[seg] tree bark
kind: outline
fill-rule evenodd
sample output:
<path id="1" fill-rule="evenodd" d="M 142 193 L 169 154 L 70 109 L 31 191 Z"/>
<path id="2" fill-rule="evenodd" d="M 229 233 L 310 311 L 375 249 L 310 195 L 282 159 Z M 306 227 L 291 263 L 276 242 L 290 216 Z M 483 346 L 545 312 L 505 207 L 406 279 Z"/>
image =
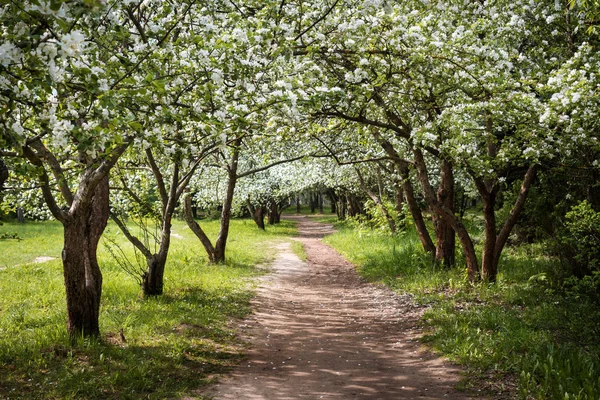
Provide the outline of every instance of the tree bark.
<path id="1" fill-rule="evenodd" d="M 404 179 L 402 185 L 407 204 L 420 240 L 425 251 L 434 257 L 436 249 L 427 229 L 421 210 L 415 197 L 413 187 L 409 177 L 408 169 L 403 174 Z"/>
<path id="2" fill-rule="evenodd" d="M 323 197 L 322 193 L 319 192 L 317 196 L 318 196 L 318 205 L 319 213 L 322 214 L 323 214 Z"/>
<path id="3" fill-rule="evenodd" d="M 423 247 L 425 251 L 435 257 L 436 249 L 427 229 L 421 210 L 415 197 L 413 187 L 410 178 L 410 174 L 409 163 L 401 157 L 392 144 L 388 140 L 384 139 L 378 131 L 373 130 L 372 135 L 378 142 L 394 163 L 399 174 L 403 179 L 402 186 L 405 198 L 412 216 L 414 224 Z"/>
<path id="4" fill-rule="evenodd" d="M 342 221 L 346 219 L 347 209 L 347 202 L 345 194 L 340 194 L 337 198 L 338 205 L 337 208 L 337 212 L 338 220 Z"/>
<path id="5" fill-rule="evenodd" d="M 71 217 L 63 222 L 64 230 L 64 247 L 62 253 L 67 306 L 67 330 L 72 339 L 82 336 L 87 337 L 99 336 L 99 315 L 102 286 L 102 275 L 98 263 L 96 254 L 99 241 L 108 221 L 109 213 L 109 187 L 108 176 L 104 176 L 96 186 L 91 196 L 91 201 L 84 201 L 77 204 L 80 206 L 71 210 Z"/>
<path id="6" fill-rule="evenodd" d="M 441 263 L 447 268 L 453 267 L 455 263 L 455 233 L 449 220 L 441 216 L 437 216 L 434 221 L 436 236 L 436 260 Z M 442 164 L 440 185 L 437 192 L 438 202 L 454 214 L 455 209 L 454 188 L 454 178 L 452 165 L 447 161 L 443 159 Z"/>
<path id="7" fill-rule="evenodd" d="M 4 187 L 4 183 L 8 180 L 9 176 L 9 172 L 8 168 L 2 159 L 0 159 L 0 193 L 3 191 Z"/>
<path id="8" fill-rule="evenodd" d="M 484 227 L 485 235 L 484 246 L 482 254 L 482 264 L 481 268 L 483 281 L 492 282 L 496 281 L 497 271 L 497 263 L 494 262 L 496 249 L 496 225 L 495 210 L 496 194 L 494 190 L 491 194 L 490 192 L 480 193 L 482 196 L 483 207 Z"/>
<path id="9" fill-rule="evenodd" d="M 486 281 L 491 282 L 495 282 L 497 278 L 498 267 L 501 254 L 511 232 L 524 208 L 527 197 L 536 175 L 538 166 L 534 164 L 529 166 L 526 172 L 518 195 L 506 221 L 497 234 L 496 229 L 496 219 L 495 212 L 498 189 L 497 183 L 487 182 L 480 178 L 474 178 L 476 186 L 482 198 L 485 229 L 485 238 L 484 249 L 482 257 L 482 278 Z"/>
<path id="10" fill-rule="evenodd" d="M 404 193 L 402 185 L 400 182 L 395 182 L 394 185 L 394 196 L 395 204 L 394 204 L 396 212 L 397 212 L 398 216 L 402 216 L 404 203 Z"/>
<path id="11" fill-rule="evenodd" d="M 326 193 L 329 198 L 331 205 L 331 213 L 336 214 L 337 214 L 337 206 L 338 198 L 333 189 L 328 189 Z"/>
<path id="12" fill-rule="evenodd" d="M 228 183 L 221 214 L 220 228 L 215 245 L 215 263 L 223 263 L 225 260 L 226 245 L 229 232 L 233 199 L 235 189 L 237 182 L 237 174 L 241 140 L 239 139 L 233 142 L 233 152 L 231 162 L 228 166 Z"/>
<path id="13" fill-rule="evenodd" d="M 206 234 L 198 223 L 194 219 L 192 212 L 191 199 L 191 195 L 187 194 L 184 198 L 184 217 L 187 224 L 190 229 L 198 238 L 204 247 L 208 257 L 210 263 L 216 263 L 215 249 L 212 243 Z"/>
<path id="14" fill-rule="evenodd" d="M 274 225 L 280 222 L 280 215 L 283 209 L 284 208 L 281 208 L 279 203 L 274 199 L 270 199 L 269 201 L 268 220 L 268 224 L 270 225 Z"/>
<path id="15" fill-rule="evenodd" d="M 250 196 L 249 196 L 247 200 L 247 208 L 258 228 L 262 230 L 265 230 L 265 226 L 264 219 L 265 209 L 263 205 L 262 204 L 256 207 L 251 203 Z"/>
<path id="16" fill-rule="evenodd" d="M 316 196 L 313 192 L 309 192 L 310 206 L 311 213 L 315 213 L 317 207 L 317 203 Z"/>
<path id="17" fill-rule="evenodd" d="M 147 270 L 143 277 L 142 285 L 142 289 L 144 296 L 157 296 L 163 294 L 164 284 L 164 274 L 166 262 L 166 257 L 159 254 L 157 254 L 147 260 Z"/>
<path id="18" fill-rule="evenodd" d="M 478 262 L 473 243 L 468 232 L 460 220 L 455 216 L 453 212 L 443 205 L 438 202 L 436 194 L 430 184 L 426 165 L 421 150 L 416 147 L 413 152 L 417 169 L 417 174 L 422 187 L 427 202 L 434 212 L 438 213 L 439 216 L 446 218 L 451 225 L 458 236 L 462 246 L 467 266 L 467 273 L 470 282 L 475 282 L 480 278 Z"/>

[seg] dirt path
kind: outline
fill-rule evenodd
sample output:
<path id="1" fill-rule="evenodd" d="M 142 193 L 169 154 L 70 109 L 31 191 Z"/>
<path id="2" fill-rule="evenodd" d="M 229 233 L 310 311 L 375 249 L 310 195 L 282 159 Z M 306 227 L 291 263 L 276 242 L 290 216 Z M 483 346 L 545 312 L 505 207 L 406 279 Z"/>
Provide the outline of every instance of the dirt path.
<path id="1" fill-rule="evenodd" d="M 273 265 L 274 272 L 263 278 L 257 296 L 253 301 L 254 314 L 242 323 L 240 329 L 250 348 L 247 361 L 203 395 L 218 400 L 357 399 L 467 399 L 466 395 L 453 389 L 460 373 L 455 367 L 421 350 L 418 341 L 418 330 L 415 326 L 419 313 L 408 296 L 399 296 L 385 288 L 369 284 L 356 275 L 353 267 L 335 251 L 319 240 L 326 234 L 332 232 L 331 227 L 300 217 L 290 217 L 299 222 L 300 241 L 304 244 L 308 257 L 308 263 L 302 261 L 291 252 L 289 243 L 278 245 L 279 255 Z"/>

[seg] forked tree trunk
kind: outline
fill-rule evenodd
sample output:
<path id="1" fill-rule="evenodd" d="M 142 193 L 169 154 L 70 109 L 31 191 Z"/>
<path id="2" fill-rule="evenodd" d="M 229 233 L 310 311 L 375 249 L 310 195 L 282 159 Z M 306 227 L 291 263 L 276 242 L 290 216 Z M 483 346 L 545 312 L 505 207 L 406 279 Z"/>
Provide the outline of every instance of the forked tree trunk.
<path id="1" fill-rule="evenodd" d="M 211 263 L 223 263 L 225 259 L 226 245 L 229 232 L 234 191 L 237 181 L 237 172 L 239 156 L 239 140 L 234 143 L 235 148 L 233 152 L 231 164 L 228 167 L 228 180 L 226 192 L 222 207 L 219 233 L 214 246 L 206 234 L 202 229 L 199 224 L 194 221 L 191 212 L 191 199 L 189 195 L 185 197 L 184 208 L 184 214 L 186 222 L 192 231 L 200 240 L 206 252 Z"/>
<path id="2" fill-rule="evenodd" d="M 497 278 L 498 266 L 501 254 L 511 232 L 524 208 L 525 203 L 537 172 L 537 165 L 530 165 L 526 172 L 519 193 L 506 221 L 497 234 L 496 228 L 496 219 L 495 212 L 498 189 L 498 185 L 487 182 L 479 178 L 474 178 L 478 191 L 482 197 L 484 222 L 485 226 L 485 239 L 482 257 L 482 278 L 486 281 L 491 282 L 495 282 Z"/>
<path id="3" fill-rule="evenodd" d="M 221 263 L 225 262 L 225 256 L 227 240 L 229 232 L 233 199 L 238 176 L 237 175 L 239 156 L 240 152 L 239 147 L 242 141 L 238 139 L 233 144 L 234 147 L 232 157 L 231 163 L 228 167 L 228 183 L 221 214 L 220 228 L 215 245 L 215 249 L 214 258 L 216 263 Z"/>
<path id="4" fill-rule="evenodd" d="M 269 225 L 272 225 L 280 223 L 283 210 L 290 204 L 284 205 L 287 200 L 288 199 L 284 199 L 278 202 L 272 198 L 269 202 L 268 217 L 268 221 Z"/>
<path id="5" fill-rule="evenodd" d="M 260 205 L 258 207 L 254 207 L 251 203 L 249 199 L 248 202 L 248 209 L 255 223 L 259 229 L 264 230 L 265 230 L 265 225 L 264 221 L 265 211 L 264 206 Z"/>
<path id="6" fill-rule="evenodd" d="M 192 213 L 191 198 L 191 194 L 186 194 L 184 197 L 184 217 L 187 224 L 190 229 L 198 238 L 201 242 L 207 254 L 210 263 L 215 263 L 216 261 L 215 249 L 212 243 L 208 237 L 199 224 L 195 221 Z"/>
<path id="7" fill-rule="evenodd" d="M 451 225 L 458 236 L 464 253 L 467 270 L 468 278 L 470 282 L 474 282 L 480 279 L 478 262 L 473 243 L 466 228 L 459 219 L 455 216 L 453 211 L 449 209 L 438 201 L 437 197 L 429 181 L 427 168 L 422 153 L 420 149 L 413 149 L 413 153 L 415 157 L 415 164 L 417 168 L 418 177 L 422 187 L 425 198 L 432 211 L 437 213 L 441 217 L 446 219 Z"/>
<path id="8" fill-rule="evenodd" d="M 99 241 L 108 221 L 109 213 L 109 192 L 108 177 L 104 177 L 94 189 L 91 202 L 82 202 L 77 204 L 72 209 L 71 217 L 64 221 L 64 246 L 62 254 L 67 307 L 67 328 L 70 338 L 99 336 L 99 315 L 102 286 L 102 275 L 98 263 L 96 253 Z"/>

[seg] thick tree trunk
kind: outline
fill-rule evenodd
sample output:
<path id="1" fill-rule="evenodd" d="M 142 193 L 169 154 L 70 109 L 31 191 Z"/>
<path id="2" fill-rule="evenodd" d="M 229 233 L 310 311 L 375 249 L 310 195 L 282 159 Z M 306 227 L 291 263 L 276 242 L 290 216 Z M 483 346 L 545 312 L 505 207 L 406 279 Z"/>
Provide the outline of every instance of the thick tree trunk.
<path id="1" fill-rule="evenodd" d="M 164 277 L 164 273 L 166 262 L 166 258 L 157 254 L 147 260 L 147 270 L 143 277 L 142 286 L 142 291 L 145 296 L 157 296 L 163 294 Z"/>
<path id="2" fill-rule="evenodd" d="M 485 193 L 482 197 L 483 207 L 484 227 L 485 235 L 484 246 L 482 256 L 482 265 L 481 269 L 482 273 L 482 278 L 484 281 L 493 282 L 496 280 L 497 272 L 497 263 L 495 263 L 496 230 L 495 205 L 496 197 L 495 193 Z"/>
<path id="3" fill-rule="evenodd" d="M 356 195 L 352 194 L 347 194 L 346 196 L 348 204 L 348 215 L 352 217 L 355 217 L 363 213 L 363 212 L 361 204 Z"/>
<path id="4" fill-rule="evenodd" d="M 80 202 L 72 209 L 71 217 L 64 221 L 64 247 L 62 253 L 67 306 L 67 330 L 72 339 L 82 336 L 87 337 L 99 336 L 99 315 L 102 286 L 102 275 L 98 263 L 96 253 L 99 241 L 108 221 L 109 213 L 109 194 L 108 177 L 104 177 L 98 184 L 93 192 L 91 202 Z"/>
<path id="5" fill-rule="evenodd" d="M 453 267 L 455 263 L 455 233 L 449 220 L 441 216 L 436 216 L 434 221 L 436 236 L 436 260 L 448 268 Z M 440 185 L 437 192 L 438 202 L 453 213 L 455 209 L 454 192 L 454 178 L 452 166 L 448 161 L 443 160 L 442 165 Z"/>
<path id="6" fill-rule="evenodd" d="M 277 202 L 273 199 L 272 198 L 269 202 L 268 219 L 268 223 L 269 225 L 273 225 L 279 222 L 279 207 Z"/>
<path id="7" fill-rule="evenodd" d="M 170 245 L 171 229 L 171 221 L 173 210 L 167 210 L 167 214 L 163 217 L 161 234 L 160 239 L 159 251 L 151 257 L 147 259 L 147 270 L 143 277 L 142 285 L 142 289 L 145 296 L 154 296 L 163 294 L 164 280 L 164 272 Z"/>
<path id="8" fill-rule="evenodd" d="M 301 209 L 300 196 L 298 193 L 296 196 L 296 213 L 299 214 L 301 213 Z"/>

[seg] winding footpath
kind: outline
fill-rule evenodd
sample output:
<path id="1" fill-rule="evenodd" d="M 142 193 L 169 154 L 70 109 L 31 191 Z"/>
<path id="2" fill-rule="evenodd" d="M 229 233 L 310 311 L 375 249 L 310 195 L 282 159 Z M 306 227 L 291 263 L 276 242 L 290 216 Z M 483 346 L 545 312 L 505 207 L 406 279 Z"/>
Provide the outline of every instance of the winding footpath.
<path id="1" fill-rule="evenodd" d="M 287 217 L 297 221 L 300 235 L 297 239 L 304 245 L 309 261 L 304 262 L 291 252 L 289 242 L 277 245 L 279 254 L 272 266 L 273 272 L 263 277 L 252 305 L 254 313 L 240 324 L 240 331 L 249 348 L 247 360 L 202 394 L 205 398 L 219 400 L 358 399 L 469 399 L 467 395 L 453 388 L 459 378 L 459 369 L 420 348 L 418 324 L 419 311 L 408 296 L 398 295 L 386 288 L 368 283 L 356 274 L 353 266 L 334 250 L 320 241 L 327 234 L 333 232 L 332 227 L 301 217 Z"/>

